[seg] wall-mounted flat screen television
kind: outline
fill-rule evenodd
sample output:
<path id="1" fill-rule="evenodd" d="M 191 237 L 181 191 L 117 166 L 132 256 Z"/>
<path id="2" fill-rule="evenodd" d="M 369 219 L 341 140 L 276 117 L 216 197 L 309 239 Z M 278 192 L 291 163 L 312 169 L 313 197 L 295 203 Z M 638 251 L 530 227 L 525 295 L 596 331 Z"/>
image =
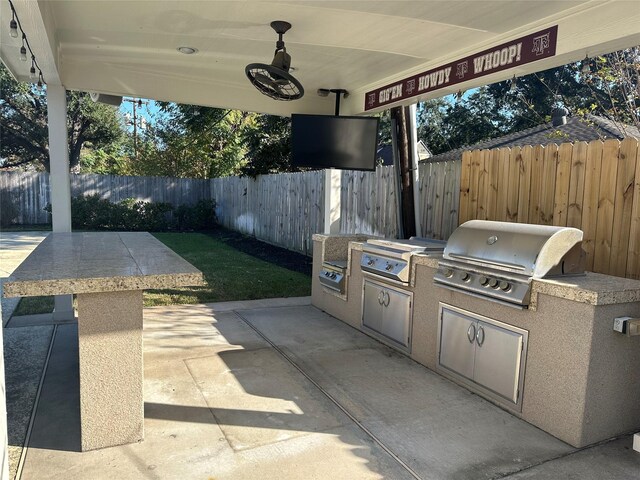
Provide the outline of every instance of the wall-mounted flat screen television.
<path id="1" fill-rule="evenodd" d="M 292 165 L 300 167 L 327 168 L 362 170 L 374 171 L 376 167 L 376 157 L 379 117 L 369 117 L 331 116 L 298 114 L 292 114 Z"/>

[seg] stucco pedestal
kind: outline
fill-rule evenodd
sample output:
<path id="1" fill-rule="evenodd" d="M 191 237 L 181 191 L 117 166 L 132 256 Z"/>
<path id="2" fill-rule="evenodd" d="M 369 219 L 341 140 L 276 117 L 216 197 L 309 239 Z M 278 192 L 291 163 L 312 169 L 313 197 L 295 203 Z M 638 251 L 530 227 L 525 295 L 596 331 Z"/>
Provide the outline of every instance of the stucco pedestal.
<path id="1" fill-rule="evenodd" d="M 142 331 L 143 323 L 142 290 L 117 292 L 81 294 L 77 295 L 79 346 L 81 446 L 83 451 L 136 442 L 144 438 L 143 368 Z"/>

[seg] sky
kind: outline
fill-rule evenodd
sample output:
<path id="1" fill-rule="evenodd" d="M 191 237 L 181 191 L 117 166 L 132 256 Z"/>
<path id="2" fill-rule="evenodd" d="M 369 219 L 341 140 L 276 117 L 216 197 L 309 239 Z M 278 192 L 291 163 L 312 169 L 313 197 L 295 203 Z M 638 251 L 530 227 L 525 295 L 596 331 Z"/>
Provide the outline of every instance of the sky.
<path id="1" fill-rule="evenodd" d="M 153 100 L 142 99 L 143 103 L 142 108 L 136 108 L 138 116 L 142 115 L 148 123 L 156 123 L 162 116 L 158 103 Z M 124 97 L 119 110 L 123 116 L 128 113 L 132 118 L 133 114 L 133 106 L 132 102 L 126 100 L 133 100 L 133 97 Z M 129 130 L 133 130 L 133 127 L 129 125 Z M 140 100 L 136 96 L 135 101 Z"/>

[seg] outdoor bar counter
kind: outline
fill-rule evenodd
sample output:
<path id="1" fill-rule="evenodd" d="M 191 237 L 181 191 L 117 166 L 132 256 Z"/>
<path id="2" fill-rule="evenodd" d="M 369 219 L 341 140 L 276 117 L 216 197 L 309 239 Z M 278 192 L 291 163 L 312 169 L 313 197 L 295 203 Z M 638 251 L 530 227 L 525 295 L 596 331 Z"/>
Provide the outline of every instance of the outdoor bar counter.
<path id="1" fill-rule="evenodd" d="M 409 286 L 404 287 L 413 297 L 410 349 L 401 352 L 427 367 L 483 396 L 526 421 L 576 447 L 581 447 L 623 434 L 640 430 L 640 336 L 628 336 L 613 330 L 614 318 L 627 316 L 640 318 L 640 281 L 588 272 L 584 275 L 559 279 L 532 280 L 530 308 L 520 309 L 433 285 L 439 257 L 416 256 L 413 260 Z M 484 390 L 476 388 L 439 366 L 439 319 L 441 305 L 455 307 L 527 331 L 528 339 L 523 356 L 523 378 L 520 406 L 498 401 Z M 335 236 L 314 234 L 312 304 L 364 333 L 371 334 L 363 325 L 363 273 L 360 267 L 363 243 L 362 236 Z M 345 293 L 341 295 L 322 286 L 318 280 L 322 262 L 326 258 L 347 260 Z M 379 336 L 375 337 L 393 348 L 398 347 Z"/>
<path id="2" fill-rule="evenodd" d="M 51 233 L 14 272 L 12 281 L 4 284 L 5 297 L 77 294 L 79 350 L 81 447 L 83 451 L 141 441 L 144 436 L 143 365 L 142 333 L 143 325 L 143 290 L 203 285 L 203 274 L 148 233 Z"/>

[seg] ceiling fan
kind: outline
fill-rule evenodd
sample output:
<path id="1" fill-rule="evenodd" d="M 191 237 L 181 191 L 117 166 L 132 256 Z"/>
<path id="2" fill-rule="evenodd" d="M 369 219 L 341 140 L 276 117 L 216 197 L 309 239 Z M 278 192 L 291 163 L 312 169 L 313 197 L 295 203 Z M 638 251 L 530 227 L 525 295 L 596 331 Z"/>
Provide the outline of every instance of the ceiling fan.
<path id="1" fill-rule="evenodd" d="M 278 35 L 274 57 L 271 64 L 253 63 L 246 66 L 245 72 L 251 83 L 262 93 L 276 100 L 290 101 L 301 98 L 304 94 L 304 90 L 300 82 L 289 73 L 291 61 L 291 56 L 287 53 L 283 39 L 283 34 L 291 28 L 291 24 L 285 21 L 273 21 L 270 25 Z"/>

